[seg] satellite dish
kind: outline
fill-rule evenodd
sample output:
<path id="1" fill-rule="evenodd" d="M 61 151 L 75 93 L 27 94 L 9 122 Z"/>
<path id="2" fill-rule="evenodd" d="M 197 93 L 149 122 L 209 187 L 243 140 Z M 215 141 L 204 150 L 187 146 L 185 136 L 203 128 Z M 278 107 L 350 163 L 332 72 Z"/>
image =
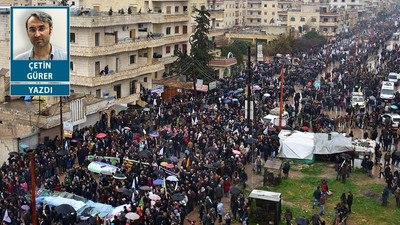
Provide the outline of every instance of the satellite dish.
<path id="1" fill-rule="evenodd" d="M 231 52 L 229 52 L 227 56 L 227 58 L 233 58 L 233 53 Z"/>

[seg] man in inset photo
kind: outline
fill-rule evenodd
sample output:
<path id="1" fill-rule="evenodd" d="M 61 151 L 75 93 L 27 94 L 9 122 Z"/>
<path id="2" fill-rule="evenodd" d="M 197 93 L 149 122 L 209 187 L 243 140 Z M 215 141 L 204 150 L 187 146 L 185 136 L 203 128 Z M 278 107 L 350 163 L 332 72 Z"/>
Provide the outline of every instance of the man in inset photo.
<path id="1" fill-rule="evenodd" d="M 63 50 L 56 47 L 50 43 L 50 37 L 52 33 L 53 29 L 53 24 L 52 17 L 47 13 L 40 11 L 35 11 L 37 12 L 32 12 L 26 21 L 26 30 L 29 38 L 33 46 L 33 48 L 15 57 L 15 60 L 67 60 L 67 51 Z"/>

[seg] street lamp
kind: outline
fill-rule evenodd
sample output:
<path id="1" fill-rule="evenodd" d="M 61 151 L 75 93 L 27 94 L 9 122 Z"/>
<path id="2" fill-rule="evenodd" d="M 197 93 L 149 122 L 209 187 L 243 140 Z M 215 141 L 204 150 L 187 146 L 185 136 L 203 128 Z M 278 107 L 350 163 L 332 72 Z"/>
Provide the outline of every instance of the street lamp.
<path id="1" fill-rule="evenodd" d="M 284 69 L 285 57 L 282 53 L 282 61 L 281 74 L 281 78 L 280 95 L 280 106 L 279 123 L 279 132 L 281 131 L 282 127 L 282 122 L 283 106 L 283 93 L 284 77 Z"/>

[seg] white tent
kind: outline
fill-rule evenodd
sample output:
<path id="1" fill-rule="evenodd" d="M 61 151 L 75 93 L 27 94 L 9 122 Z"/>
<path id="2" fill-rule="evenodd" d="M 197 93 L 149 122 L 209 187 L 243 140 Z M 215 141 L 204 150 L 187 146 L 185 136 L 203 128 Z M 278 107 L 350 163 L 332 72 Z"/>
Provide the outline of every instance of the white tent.
<path id="1" fill-rule="evenodd" d="M 287 130 L 282 130 L 279 135 L 280 141 L 280 147 L 278 156 L 283 158 L 304 159 L 312 159 L 314 150 L 314 133 L 308 133 L 297 131 L 292 132 Z"/>
<path id="2" fill-rule="evenodd" d="M 280 141 L 280 147 L 278 157 L 297 159 L 304 159 L 311 160 L 314 154 L 333 154 L 345 152 L 354 150 L 353 149 L 351 138 L 347 138 L 341 134 L 334 132 L 330 133 L 331 137 L 328 141 L 328 133 L 310 133 L 306 132 L 294 131 L 282 130 L 279 135 Z"/>
<path id="3" fill-rule="evenodd" d="M 315 143 L 315 149 L 314 154 L 333 154 L 345 152 L 354 150 L 353 149 L 352 140 L 352 138 L 348 138 L 346 137 L 342 134 L 334 132 L 330 133 L 331 137 L 329 141 L 328 139 L 329 135 L 326 133 L 315 133 L 314 137 Z"/>

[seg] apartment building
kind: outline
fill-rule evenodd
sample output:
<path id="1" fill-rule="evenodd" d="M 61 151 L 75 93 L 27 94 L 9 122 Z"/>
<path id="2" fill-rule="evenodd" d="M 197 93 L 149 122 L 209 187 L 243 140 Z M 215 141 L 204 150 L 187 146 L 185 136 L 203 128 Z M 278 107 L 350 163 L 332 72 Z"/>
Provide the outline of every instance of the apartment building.
<path id="1" fill-rule="evenodd" d="M 265 1 L 257 0 L 248 0 L 247 3 L 246 22 L 246 26 L 271 26 L 278 25 L 277 22 L 279 19 L 278 10 L 279 12 L 278 1 L 276 0 L 263 0 Z"/>
<path id="2" fill-rule="evenodd" d="M 309 5 L 302 5 L 301 4 L 299 8 L 292 8 L 287 11 L 287 25 L 290 29 L 291 35 L 293 36 L 302 35 L 302 34 L 312 30 L 317 31 L 321 30 L 320 29 L 320 16 L 319 5 L 317 4 L 311 4 Z"/>
<path id="3" fill-rule="evenodd" d="M 231 28 L 234 26 L 241 26 L 243 23 L 243 13 L 242 11 L 244 7 L 242 0 L 218 0 L 213 1 L 208 1 L 208 11 L 210 12 L 211 26 L 212 29 L 226 29 Z"/>

